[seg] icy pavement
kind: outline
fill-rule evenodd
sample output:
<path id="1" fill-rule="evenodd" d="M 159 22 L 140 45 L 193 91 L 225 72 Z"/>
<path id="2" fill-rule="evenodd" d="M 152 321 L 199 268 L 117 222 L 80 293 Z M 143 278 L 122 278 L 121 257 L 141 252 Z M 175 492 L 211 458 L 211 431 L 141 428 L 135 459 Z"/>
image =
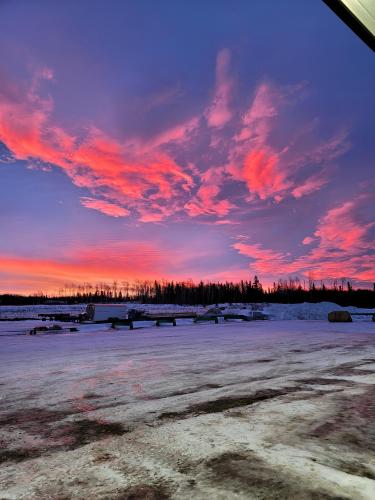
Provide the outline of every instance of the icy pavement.
<path id="1" fill-rule="evenodd" d="M 0 357 L 1 412 L 0 499 L 192 499 L 375 499 L 375 323 L 370 321 L 341 324 L 322 321 L 286 321 L 242 322 L 154 327 L 130 331 L 126 329 L 111 330 L 107 325 L 82 325 L 77 333 L 50 333 L 36 336 L 20 335 L 39 322 L 1 322 Z"/>

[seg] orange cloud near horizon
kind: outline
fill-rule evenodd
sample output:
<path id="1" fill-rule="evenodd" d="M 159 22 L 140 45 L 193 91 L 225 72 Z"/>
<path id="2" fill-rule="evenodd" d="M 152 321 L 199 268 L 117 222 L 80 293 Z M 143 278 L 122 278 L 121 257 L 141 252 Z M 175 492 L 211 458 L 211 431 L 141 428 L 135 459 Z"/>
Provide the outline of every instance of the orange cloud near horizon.
<path id="1" fill-rule="evenodd" d="M 130 281 L 140 279 L 161 278 L 165 276 L 166 262 L 166 256 L 160 248 L 154 245 L 135 242 L 131 244 L 122 244 L 110 249 L 87 248 L 77 249 L 71 252 L 72 256 L 70 259 L 53 259 L 18 257 L 6 255 L 0 255 L 0 274 L 18 284 L 24 282 L 30 284 L 24 289 L 18 289 L 22 292 L 33 292 L 37 288 L 31 283 L 36 283 L 39 289 L 48 292 L 55 291 L 69 283 L 81 284 L 85 282 L 95 283 L 102 282 L 111 282 L 115 280 L 125 280 Z"/>

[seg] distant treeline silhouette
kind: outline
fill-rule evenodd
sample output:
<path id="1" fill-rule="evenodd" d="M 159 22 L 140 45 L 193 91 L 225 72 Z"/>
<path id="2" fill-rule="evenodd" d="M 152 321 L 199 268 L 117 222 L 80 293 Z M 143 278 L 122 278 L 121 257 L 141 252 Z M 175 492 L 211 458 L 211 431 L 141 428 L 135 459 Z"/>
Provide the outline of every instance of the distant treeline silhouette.
<path id="1" fill-rule="evenodd" d="M 220 303 L 245 303 L 256 302 L 289 303 L 314 302 L 329 301 L 344 306 L 350 305 L 360 307 L 375 308 L 375 283 L 372 289 L 354 289 L 349 281 L 344 280 L 334 281 L 329 287 L 322 283 L 317 284 L 311 280 L 306 284 L 298 279 L 281 280 L 266 289 L 262 285 L 256 275 L 253 280 L 236 282 L 203 282 L 195 283 L 191 281 L 148 281 L 101 283 L 94 285 L 88 283 L 67 285 L 55 295 L 49 295 L 39 292 L 29 296 L 12 294 L 6 294 L 0 295 L 0 305 L 15 305 L 64 303 L 68 304 L 81 303 L 100 303 L 134 301 L 143 303 L 192 305 L 199 304 L 206 305 Z"/>

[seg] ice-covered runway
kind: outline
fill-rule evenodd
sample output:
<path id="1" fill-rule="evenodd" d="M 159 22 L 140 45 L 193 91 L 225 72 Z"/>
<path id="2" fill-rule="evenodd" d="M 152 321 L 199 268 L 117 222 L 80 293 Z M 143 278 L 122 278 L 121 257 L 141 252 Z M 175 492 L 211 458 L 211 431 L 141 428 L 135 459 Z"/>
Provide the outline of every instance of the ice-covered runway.
<path id="1" fill-rule="evenodd" d="M 48 499 L 193 498 L 337 499 L 341 498 L 366 499 L 375 498 L 375 323 L 330 324 L 324 321 L 276 321 L 262 322 L 189 325 L 135 330 L 112 330 L 107 326 L 80 326 L 80 332 L 31 336 L 15 335 L 28 329 L 34 322 L 1 322 L 0 329 L 14 333 L 0 338 L 1 442 L 0 498 Z"/>

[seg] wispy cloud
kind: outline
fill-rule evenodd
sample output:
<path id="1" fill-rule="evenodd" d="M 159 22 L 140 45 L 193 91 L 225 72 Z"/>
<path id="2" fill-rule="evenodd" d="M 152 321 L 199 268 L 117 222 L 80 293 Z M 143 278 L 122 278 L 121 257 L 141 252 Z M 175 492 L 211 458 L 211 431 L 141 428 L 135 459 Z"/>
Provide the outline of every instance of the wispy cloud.
<path id="1" fill-rule="evenodd" d="M 276 87 L 264 82 L 259 85 L 256 89 L 253 100 L 248 110 L 243 113 L 241 121 L 241 126 L 239 131 L 234 138 L 237 143 L 246 142 L 246 148 L 250 145 L 255 147 L 264 145 L 268 139 L 272 126 L 272 122 L 279 114 L 279 109 L 283 100 L 283 95 Z"/>
<path id="2" fill-rule="evenodd" d="M 375 279 L 375 255 L 374 251 L 375 233 L 375 223 L 371 218 L 371 208 L 375 202 L 374 194 L 368 190 L 359 194 L 355 200 L 346 201 L 328 210 L 326 214 L 321 217 L 312 236 L 305 237 L 302 242 L 305 246 L 314 243 L 314 247 L 305 254 L 295 258 L 291 253 L 279 252 L 265 248 L 259 244 L 248 244 L 242 240 L 233 244 L 233 248 L 251 259 L 250 267 L 253 272 L 263 273 L 267 276 L 284 276 L 297 275 L 310 276 L 316 279 L 329 279 L 347 278 L 372 283 Z"/>
<path id="3" fill-rule="evenodd" d="M 211 168 L 203 173 L 200 178 L 200 186 L 195 195 L 185 206 L 186 211 L 190 216 L 209 215 L 226 216 L 234 206 L 229 200 L 218 198 L 224 180 L 225 172 L 223 168 Z"/>
<path id="4" fill-rule="evenodd" d="M 298 185 L 292 189 L 291 193 L 294 198 L 300 198 L 304 196 L 312 193 L 318 190 L 329 182 L 329 172 L 326 170 L 322 170 L 319 172 L 309 177 L 303 181 Z"/>
<path id="5" fill-rule="evenodd" d="M 287 178 L 287 173 L 282 168 L 281 170 L 278 156 L 264 150 L 253 150 L 245 158 L 242 171 L 243 178 L 247 185 L 250 193 L 256 193 L 262 201 L 273 196 L 277 201 L 282 193 L 286 191 L 291 186 L 291 182 Z"/>
<path id="6" fill-rule="evenodd" d="M 241 242 L 237 242 L 232 245 L 239 253 L 252 259 L 253 263 L 251 266 L 255 272 L 262 273 L 266 275 L 274 274 L 276 269 L 285 270 L 287 255 L 281 252 L 277 252 L 269 249 L 265 249 L 259 244 L 250 244 Z"/>
<path id="7" fill-rule="evenodd" d="M 273 199 L 278 202 L 288 197 L 300 198 L 315 192 L 329 182 L 331 174 L 327 166 L 342 155 L 346 153 L 350 147 L 347 137 L 347 131 L 340 130 L 327 140 L 303 145 L 304 136 L 299 129 L 291 136 L 286 144 L 277 148 L 272 144 L 272 133 L 282 127 L 282 109 L 294 102 L 299 94 L 303 94 L 306 86 L 305 82 L 292 86 L 277 87 L 273 84 L 262 82 L 256 89 L 253 100 L 248 110 L 242 115 L 239 131 L 235 134 L 229 153 L 229 164 L 226 169 L 235 179 L 243 181 L 247 186 L 250 196 L 250 200 L 262 200 Z M 311 127 L 305 127 L 305 134 L 311 132 Z M 314 172 L 310 173 L 312 167 Z"/>
<path id="8" fill-rule="evenodd" d="M 304 245 L 308 245 L 312 244 L 315 240 L 315 238 L 309 236 L 305 237 L 302 241 L 303 246 Z"/>
<path id="9" fill-rule="evenodd" d="M 213 100 L 207 109 L 205 113 L 208 125 L 211 127 L 223 127 L 233 116 L 230 106 L 231 95 L 233 87 L 233 79 L 230 75 L 229 69 L 231 56 L 229 49 L 223 49 L 218 53 L 216 63 L 216 82 Z"/>
<path id="10" fill-rule="evenodd" d="M 83 206 L 103 213 L 104 214 L 109 215 L 115 217 L 124 217 L 129 215 L 130 211 L 120 206 L 113 203 L 108 202 L 104 200 L 96 199 L 88 197 L 82 197 L 80 201 Z"/>
<path id="11" fill-rule="evenodd" d="M 165 130 L 148 141 L 144 145 L 149 148 L 156 148 L 165 145 L 172 142 L 179 144 L 183 143 L 187 141 L 191 138 L 192 133 L 198 128 L 199 124 L 199 116 L 195 116 L 185 121 Z"/>

